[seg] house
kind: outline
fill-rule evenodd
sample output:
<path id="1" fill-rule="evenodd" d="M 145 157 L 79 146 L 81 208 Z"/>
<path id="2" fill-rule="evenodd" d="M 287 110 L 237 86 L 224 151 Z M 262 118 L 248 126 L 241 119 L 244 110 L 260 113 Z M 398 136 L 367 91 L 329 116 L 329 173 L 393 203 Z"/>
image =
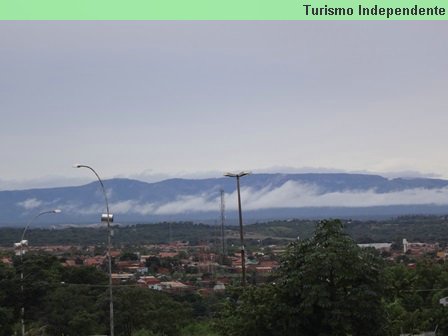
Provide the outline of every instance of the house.
<path id="1" fill-rule="evenodd" d="M 92 266 L 99 267 L 105 262 L 106 258 L 107 257 L 101 256 L 97 256 L 93 257 L 84 259 L 83 264 L 86 266 Z"/>
<path id="2" fill-rule="evenodd" d="M 193 288 L 181 282 L 177 281 L 167 281 L 165 282 L 160 282 L 160 286 L 161 286 L 163 291 L 174 293 L 188 292 L 193 290 Z"/>
<path id="3" fill-rule="evenodd" d="M 178 252 L 160 252 L 159 255 L 160 258 L 173 258 L 177 256 L 178 254 Z"/>
<path id="4" fill-rule="evenodd" d="M 225 285 L 223 283 L 219 282 L 213 287 L 213 291 L 216 292 L 224 292 L 225 290 Z"/>
<path id="5" fill-rule="evenodd" d="M 119 261 L 115 263 L 117 268 L 119 271 L 135 273 L 142 265 L 141 264 L 139 261 L 126 260 L 124 261 Z"/>
<path id="6" fill-rule="evenodd" d="M 363 248 L 367 248 L 372 247 L 377 250 L 389 252 L 391 249 L 392 243 L 368 243 L 364 244 L 358 244 L 359 247 Z"/>
<path id="7" fill-rule="evenodd" d="M 115 284 L 119 284 L 134 279 L 134 274 L 128 273 L 114 273 L 110 276 L 112 276 L 112 283 Z"/>
<path id="8" fill-rule="evenodd" d="M 428 243 L 414 242 L 409 242 L 404 237 L 403 242 L 403 252 L 407 254 L 416 255 L 422 255 L 426 253 L 428 253 L 437 252 L 439 248 L 438 243 L 432 244 Z"/>
<path id="9" fill-rule="evenodd" d="M 119 257 L 121 255 L 121 251 L 119 250 L 112 250 L 110 253 L 111 257 L 114 258 Z"/>
<path id="10" fill-rule="evenodd" d="M 162 290 L 162 286 L 160 285 L 161 281 L 155 277 L 153 276 L 143 276 L 136 282 L 143 287 L 144 287 L 156 290 Z"/>
<path id="11" fill-rule="evenodd" d="M 4 264 L 7 265 L 12 265 L 13 263 L 12 264 L 12 259 L 7 257 L 2 257 L 0 261 Z"/>
<path id="12" fill-rule="evenodd" d="M 64 263 L 63 265 L 67 267 L 73 267 L 77 266 L 76 261 L 73 259 L 67 259 Z"/>

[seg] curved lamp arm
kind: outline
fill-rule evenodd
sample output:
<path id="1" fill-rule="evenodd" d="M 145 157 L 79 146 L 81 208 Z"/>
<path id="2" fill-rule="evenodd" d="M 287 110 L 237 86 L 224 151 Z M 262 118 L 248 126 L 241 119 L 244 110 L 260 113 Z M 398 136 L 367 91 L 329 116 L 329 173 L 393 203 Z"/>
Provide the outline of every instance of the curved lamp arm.
<path id="1" fill-rule="evenodd" d="M 87 165 L 79 164 L 75 164 L 73 168 L 86 168 L 92 171 L 95 175 L 100 183 L 106 204 L 107 218 L 106 217 L 108 232 L 108 245 L 107 249 L 108 259 L 109 286 L 109 295 L 110 317 L 110 336 L 114 336 L 114 318 L 113 301 L 112 278 L 112 268 L 111 245 L 111 228 L 110 226 L 111 218 L 109 210 L 109 205 L 107 196 L 105 188 L 103 182 L 97 172 L 91 167 Z"/>
<path id="2" fill-rule="evenodd" d="M 102 180 L 96 171 L 91 167 L 87 165 L 77 164 L 76 165 L 75 163 L 74 168 L 86 168 L 92 171 L 95 175 L 100 183 L 101 187 L 104 197 L 106 205 L 107 219 L 108 226 L 110 226 L 110 221 L 109 216 L 110 218 L 109 205 L 107 195 L 104 185 Z"/>
<path id="3" fill-rule="evenodd" d="M 25 234 L 31 224 L 39 217 L 46 214 L 59 213 L 61 213 L 61 210 L 59 209 L 53 209 L 55 210 L 45 211 L 41 212 L 33 217 L 28 223 L 25 227 L 22 234 L 21 239 L 21 241 L 23 241 L 25 236 Z"/>

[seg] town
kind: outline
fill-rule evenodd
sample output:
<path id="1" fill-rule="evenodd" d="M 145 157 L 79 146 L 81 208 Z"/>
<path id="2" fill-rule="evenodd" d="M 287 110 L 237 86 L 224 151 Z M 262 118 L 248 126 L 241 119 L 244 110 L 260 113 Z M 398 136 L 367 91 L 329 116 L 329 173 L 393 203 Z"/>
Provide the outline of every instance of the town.
<path id="1" fill-rule="evenodd" d="M 240 283 L 242 269 L 241 256 L 235 232 L 236 228 L 228 227 L 225 232 L 228 238 L 220 237 L 218 230 L 208 227 L 218 235 L 209 241 L 196 239 L 193 244 L 185 240 L 179 240 L 162 243 L 151 243 L 132 246 L 129 241 L 121 242 L 122 247 L 115 247 L 111 250 L 112 264 L 112 281 L 114 285 L 130 285 L 173 293 L 189 293 L 194 292 L 201 295 L 208 295 L 223 292 L 228 285 Z M 4 246 L 0 248 L 3 264 L 13 265 L 12 255 L 20 256 L 20 253 L 46 253 L 57 257 L 64 267 L 80 267 L 85 266 L 107 271 L 107 253 L 103 243 L 96 245 L 67 244 L 47 245 L 30 245 L 26 243 L 26 251 L 22 251 L 20 247 Z M 245 260 L 245 264 L 249 284 L 263 284 L 272 280 L 272 276 L 278 267 L 282 255 L 289 244 L 295 240 L 291 236 L 298 233 L 291 232 L 287 240 L 276 237 L 266 237 L 262 240 L 258 239 L 260 235 L 255 233 L 249 224 L 246 239 L 248 248 Z M 361 248 L 372 248 L 378 251 L 384 259 L 390 262 L 406 263 L 407 267 L 414 268 L 417 260 L 423 258 L 444 261 L 448 255 L 448 247 L 447 243 L 409 241 L 404 237 L 400 243 L 358 243 Z M 174 229 L 177 238 L 185 229 L 185 224 L 191 229 L 191 224 L 175 223 L 169 225 L 170 233 Z M 303 226 L 311 222 L 297 220 L 296 224 Z M 281 221 L 276 223 L 278 231 L 282 228 Z M 291 226 L 292 221 L 285 221 L 284 224 Z M 151 224 L 144 227 L 150 228 Z"/>

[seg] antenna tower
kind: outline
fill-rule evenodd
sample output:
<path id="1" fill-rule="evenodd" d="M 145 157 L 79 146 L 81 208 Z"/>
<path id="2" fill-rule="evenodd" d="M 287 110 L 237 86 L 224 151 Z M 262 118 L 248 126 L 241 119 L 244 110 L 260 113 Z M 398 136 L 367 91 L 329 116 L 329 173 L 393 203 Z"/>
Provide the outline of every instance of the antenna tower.
<path id="1" fill-rule="evenodd" d="M 225 235 L 224 231 L 225 219 L 225 196 L 224 191 L 222 188 L 220 191 L 220 200 L 221 222 L 221 234 L 222 252 L 221 261 L 222 265 L 224 263 L 225 251 Z"/>

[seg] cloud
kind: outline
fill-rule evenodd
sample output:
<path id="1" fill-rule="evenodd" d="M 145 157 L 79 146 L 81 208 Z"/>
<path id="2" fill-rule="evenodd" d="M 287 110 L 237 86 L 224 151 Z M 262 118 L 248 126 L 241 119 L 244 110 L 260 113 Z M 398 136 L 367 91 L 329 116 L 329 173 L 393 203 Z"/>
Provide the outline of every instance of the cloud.
<path id="1" fill-rule="evenodd" d="M 264 190 L 257 191 L 245 190 L 245 208 L 249 210 L 254 210 L 270 208 L 289 208 L 312 207 L 361 207 L 403 205 L 432 204 L 441 205 L 448 204 L 448 188 L 430 189 L 417 188 L 385 193 L 380 193 L 373 189 L 367 190 L 353 190 L 341 192 L 333 192 L 323 193 L 317 186 L 302 184 L 292 181 L 288 181 L 281 186 L 268 191 Z"/>
<path id="2" fill-rule="evenodd" d="M 281 208 L 326 207 L 361 207 L 428 204 L 441 205 L 448 204 L 448 188 L 432 189 L 418 188 L 385 193 L 380 193 L 373 189 L 367 190 L 354 190 L 339 192 L 325 192 L 316 185 L 299 183 L 294 181 L 288 181 L 279 187 L 273 188 L 269 185 L 261 189 L 245 188 L 241 190 L 242 205 L 244 210 L 255 210 Z M 143 202 L 136 200 L 126 200 L 110 203 L 110 211 L 115 214 L 164 215 L 169 215 L 199 212 L 218 212 L 220 208 L 220 196 L 216 191 L 197 195 L 180 196 L 172 201 L 163 203 L 155 202 Z M 104 211 L 104 204 L 97 203 L 84 208 L 79 205 L 67 205 L 66 209 L 85 215 L 97 213 Z M 237 210 L 237 191 L 226 194 L 226 209 L 232 211 Z"/>
<path id="3" fill-rule="evenodd" d="M 36 208 L 42 205 L 43 203 L 43 202 L 35 198 L 29 198 L 24 201 L 20 202 L 17 203 L 17 205 L 24 208 L 24 209 L 29 210 Z"/>
<path id="4" fill-rule="evenodd" d="M 160 206 L 155 209 L 154 214 L 161 215 L 174 214 L 194 212 L 206 212 L 215 210 L 218 211 L 219 207 L 218 198 L 207 194 L 203 194 L 199 196 L 183 196 L 177 199 L 176 201 L 167 203 Z"/>
<path id="5" fill-rule="evenodd" d="M 103 212 L 105 212 L 105 208 L 104 203 L 99 204 L 101 203 L 90 204 L 87 206 L 85 206 L 79 203 L 75 202 L 68 202 L 58 205 L 58 206 L 63 212 L 64 213 L 72 213 L 80 215 L 86 215 L 99 214 Z"/>
<path id="6" fill-rule="evenodd" d="M 110 206 L 111 211 L 118 214 L 133 213 L 137 213 L 141 215 L 148 215 L 154 213 L 156 206 L 152 203 L 139 203 L 138 201 L 132 200 L 128 200 L 124 201 L 113 203 Z"/>

